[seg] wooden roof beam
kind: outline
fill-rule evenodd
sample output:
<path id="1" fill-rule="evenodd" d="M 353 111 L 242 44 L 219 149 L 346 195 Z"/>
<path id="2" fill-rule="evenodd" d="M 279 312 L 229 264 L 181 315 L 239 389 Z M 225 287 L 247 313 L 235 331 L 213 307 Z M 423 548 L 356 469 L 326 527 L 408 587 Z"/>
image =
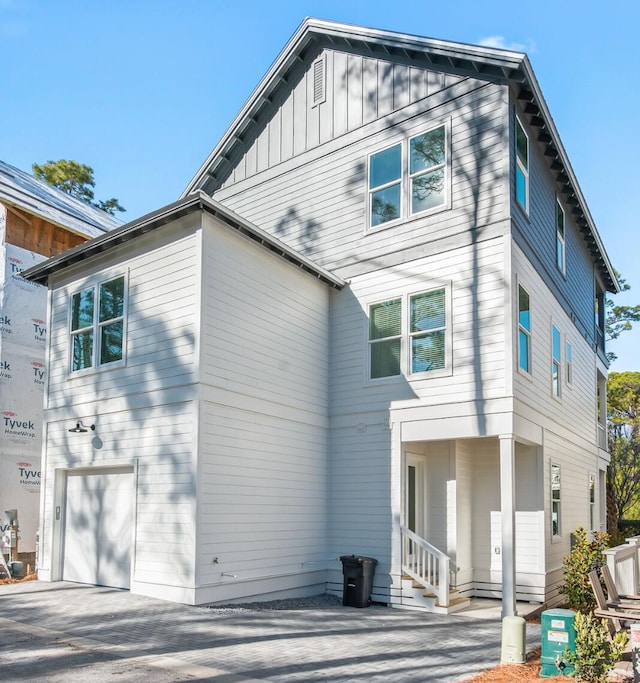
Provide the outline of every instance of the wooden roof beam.
<path id="1" fill-rule="evenodd" d="M 537 139 L 538 141 L 546 144 L 547 143 L 551 142 L 552 138 L 550 134 L 544 129 L 540 131 L 540 132 Z"/>
<path id="2" fill-rule="evenodd" d="M 522 101 L 531 102 L 535 102 L 535 96 L 531 91 L 526 88 L 521 88 L 518 94 L 518 99 Z"/>

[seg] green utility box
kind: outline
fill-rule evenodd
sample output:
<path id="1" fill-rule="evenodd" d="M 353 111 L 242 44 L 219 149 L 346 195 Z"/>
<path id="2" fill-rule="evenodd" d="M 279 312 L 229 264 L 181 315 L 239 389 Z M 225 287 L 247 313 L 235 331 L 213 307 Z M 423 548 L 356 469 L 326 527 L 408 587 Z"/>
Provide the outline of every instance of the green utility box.
<path id="1" fill-rule="evenodd" d="M 564 658 L 564 653 L 567 648 L 575 653 L 576 645 L 576 637 L 574 623 L 576 613 L 572 610 L 560 609 L 551 609 L 543 612 L 541 616 L 541 635 L 542 639 L 541 652 L 541 668 L 540 677 L 544 678 L 568 674 L 574 671 L 574 667 L 566 662 Z"/>

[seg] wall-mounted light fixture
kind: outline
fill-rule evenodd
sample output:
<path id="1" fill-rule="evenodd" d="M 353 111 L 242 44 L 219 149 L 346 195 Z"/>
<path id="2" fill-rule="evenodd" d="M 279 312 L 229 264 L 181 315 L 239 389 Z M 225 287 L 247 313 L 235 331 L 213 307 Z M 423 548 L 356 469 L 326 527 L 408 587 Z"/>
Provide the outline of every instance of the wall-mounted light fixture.
<path id="1" fill-rule="evenodd" d="M 86 433 L 90 429 L 91 431 L 95 431 L 95 425 L 93 424 L 89 425 L 88 427 L 84 425 L 82 421 L 77 421 L 76 426 L 68 430 L 69 432 L 74 433 Z"/>

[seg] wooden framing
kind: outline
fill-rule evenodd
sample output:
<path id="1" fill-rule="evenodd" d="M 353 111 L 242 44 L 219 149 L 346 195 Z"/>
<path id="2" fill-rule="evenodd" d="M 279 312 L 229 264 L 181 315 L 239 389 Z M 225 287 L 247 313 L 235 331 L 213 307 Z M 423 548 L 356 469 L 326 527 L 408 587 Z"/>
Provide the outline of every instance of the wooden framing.
<path id="1" fill-rule="evenodd" d="M 79 235 L 14 206 L 5 203 L 7 210 L 6 232 L 5 241 L 16 246 L 32 251 L 47 257 L 52 257 L 84 242 L 89 238 Z"/>

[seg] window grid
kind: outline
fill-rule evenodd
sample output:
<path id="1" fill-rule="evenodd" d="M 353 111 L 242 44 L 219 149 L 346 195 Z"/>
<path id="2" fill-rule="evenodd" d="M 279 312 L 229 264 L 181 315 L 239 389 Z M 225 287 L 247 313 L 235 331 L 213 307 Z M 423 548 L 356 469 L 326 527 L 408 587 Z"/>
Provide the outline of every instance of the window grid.
<path id="1" fill-rule="evenodd" d="M 410 373 L 427 372 L 433 370 L 445 369 L 445 350 L 446 314 L 445 289 L 440 289 L 416 295 L 410 296 L 410 322 L 409 337 L 411 353 Z"/>
<path id="2" fill-rule="evenodd" d="M 418 135 L 369 155 L 368 178 L 368 206 L 370 227 L 376 227 L 402 218 L 406 215 L 411 216 L 446 206 L 447 201 L 448 151 L 446 124 L 441 124 Z"/>
<path id="3" fill-rule="evenodd" d="M 565 274 L 566 270 L 566 254 L 565 231 L 565 214 L 560 202 L 556 199 L 556 265 L 562 274 Z"/>
<path id="4" fill-rule="evenodd" d="M 71 372 L 78 372 L 84 370 L 106 366 L 123 360 L 124 333 L 125 284 L 123 275 L 93 285 L 73 294 L 71 300 L 70 350 L 71 355 L 70 364 Z"/>
<path id="5" fill-rule="evenodd" d="M 552 359 L 551 370 L 552 392 L 555 397 L 560 398 L 561 394 L 561 337 L 560 330 L 554 325 L 552 325 Z"/>
<path id="6" fill-rule="evenodd" d="M 372 380 L 398 376 L 404 372 L 408 375 L 417 375 L 446 369 L 448 349 L 447 332 L 447 295 L 446 288 L 437 289 L 375 303 L 369 305 L 368 358 L 368 378 Z"/>
<path id="7" fill-rule="evenodd" d="M 375 304 L 369 306 L 369 357 L 370 379 L 377 379 L 385 377 L 401 375 L 401 321 L 402 303 L 400 298 Z"/>
<path id="8" fill-rule="evenodd" d="M 561 536 L 561 485 L 560 466 L 555 464 L 551 464 L 551 523 L 552 539 L 559 539 Z"/>
<path id="9" fill-rule="evenodd" d="M 402 217 L 402 144 L 398 144 L 371 155 L 369 159 L 369 200 L 370 226 L 375 227 Z"/>
<path id="10" fill-rule="evenodd" d="M 516 167 L 515 171 L 516 191 L 516 199 L 520 205 L 528 215 L 529 211 L 529 139 L 518 117 L 516 115 Z"/>
<path id="11" fill-rule="evenodd" d="M 595 475 L 590 473 L 589 478 L 589 510 L 590 526 L 590 530 L 595 531 L 597 530 L 596 523 L 596 493 L 595 495 L 596 488 L 595 483 L 596 485 Z"/>
<path id="12" fill-rule="evenodd" d="M 531 375 L 531 325 L 530 296 L 520 284 L 518 287 L 518 361 L 519 369 Z"/>
<path id="13" fill-rule="evenodd" d="M 411 190 L 411 215 L 444 205 L 446 201 L 446 143 L 445 126 L 443 125 L 409 139 L 409 174 Z"/>

